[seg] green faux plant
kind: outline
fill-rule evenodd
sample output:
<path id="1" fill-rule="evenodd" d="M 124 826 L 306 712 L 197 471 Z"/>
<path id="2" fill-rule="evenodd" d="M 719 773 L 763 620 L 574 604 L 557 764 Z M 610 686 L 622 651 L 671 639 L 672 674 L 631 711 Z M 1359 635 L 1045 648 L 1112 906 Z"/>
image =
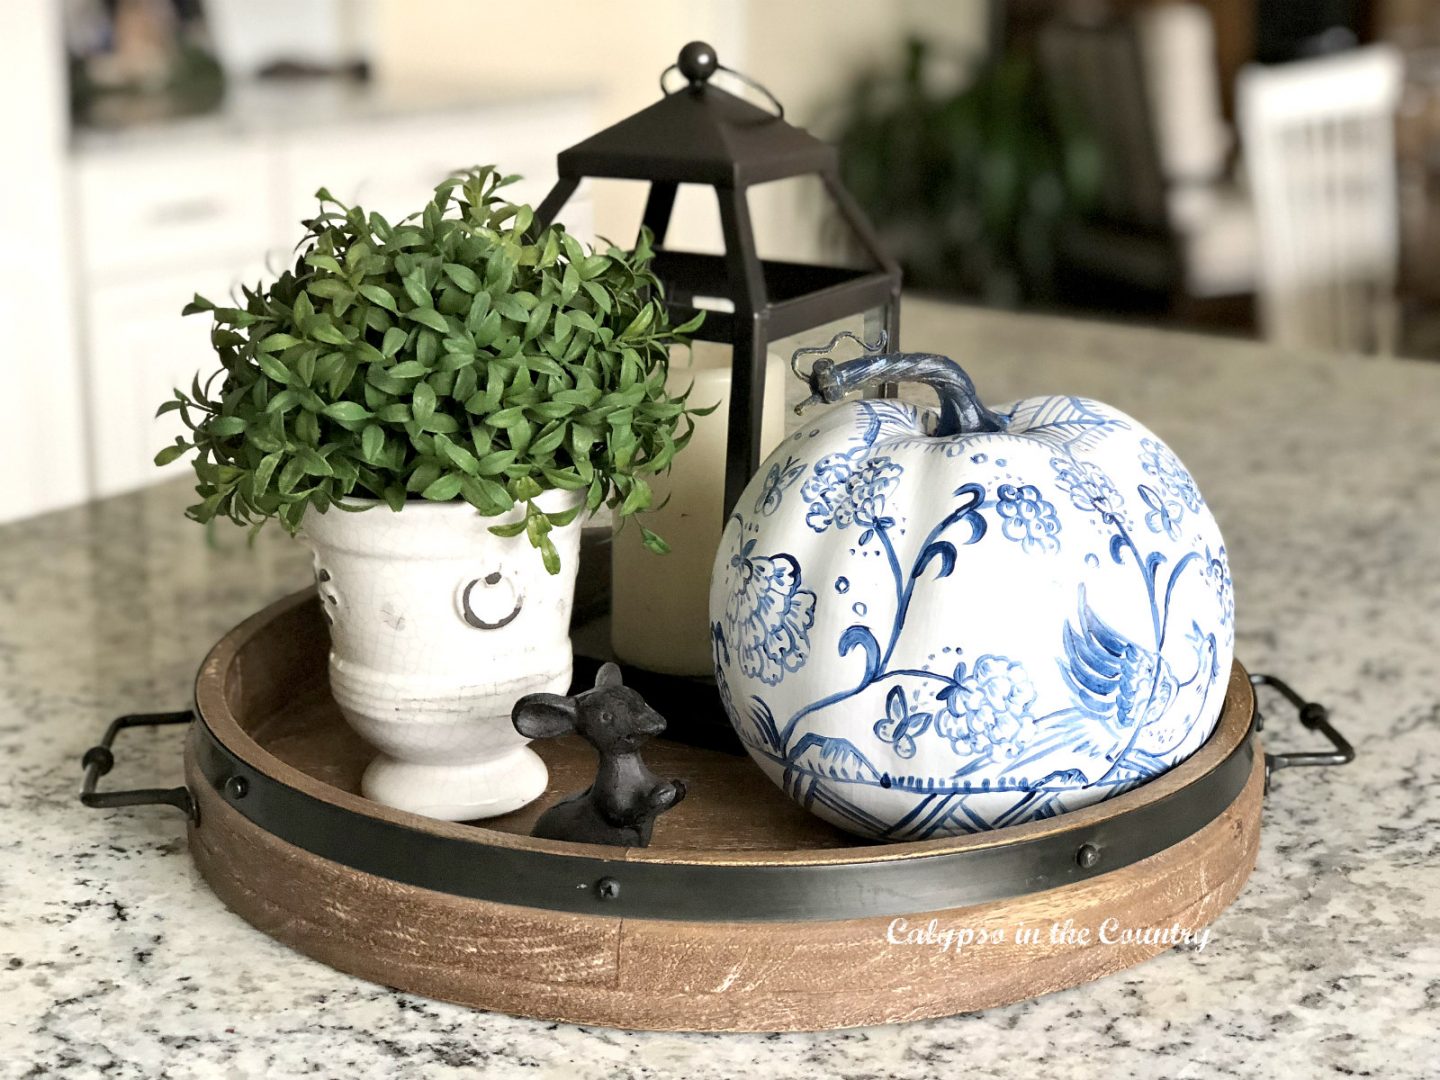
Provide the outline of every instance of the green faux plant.
<path id="1" fill-rule="evenodd" d="M 560 562 L 547 533 L 579 512 L 546 513 L 534 501 L 545 490 L 585 491 L 585 508 L 609 504 L 621 519 L 648 508 L 652 492 L 644 477 L 663 471 L 691 436 L 696 410 L 666 392 L 669 350 L 699 324 L 670 325 L 651 262 L 650 237 L 643 234 L 635 250 L 591 251 L 556 224 L 531 237 L 532 210 L 506 202 L 496 191 L 512 179 L 487 166 L 460 173 L 440 184 L 428 206 L 396 224 L 318 191 L 320 214 L 307 222 L 296 267 L 268 286 L 243 289 L 244 307 L 220 307 L 197 295 L 184 313 L 210 312 L 215 320 L 210 339 L 223 367 L 208 384 L 177 392 L 158 411 L 178 411 L 190 433 L 156 455 L 166 465 L 194 447 L 200 502 L 186 513 L 201 523 L 223 516 L 256 527 L 275 517 L 293 534 L 307 510 L 354 509 L 353 499 L 381 500 L 399 512 L 410 499 L 467 502 L 487 517 L 525 506 L 523 520 L 491 529 L 502 536 L 525 532 L 553 574 Z M 646 546 L 663 553 L 664 540 L 642 528 Z"/>
<path id="2" fill-rule="evenodd" d="M 875 222 L 884 242 L 902 264 L 907 287 L 970 295 L 990 304 L 1006 307 L 1053 296 L 1058 232 L 1063 224 L 1083 217 L 1098 192 L 1101 166 L 1098 147 L 1065 99 L 1048 93 L 1031 57 L 1011 52 L 975 65 L 970 80 L 954 91 L 934 92 L 928 73 L 941 57 L 922 40 L 909 40 L 901 65 L 864 73 L 851 85 L 836 122 L 842 181 Z"/>

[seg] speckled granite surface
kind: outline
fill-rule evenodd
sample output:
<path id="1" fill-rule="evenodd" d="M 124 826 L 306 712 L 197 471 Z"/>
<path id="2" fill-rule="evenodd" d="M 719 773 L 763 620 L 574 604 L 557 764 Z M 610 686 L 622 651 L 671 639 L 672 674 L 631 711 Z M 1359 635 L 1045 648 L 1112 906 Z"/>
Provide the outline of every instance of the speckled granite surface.
<path id="1" fill-rule="evenodd" d="M 983 393 L 996 402 L 1033 392 L 1078 392 L 1106 400 L 1141 418 L 1179 451 L 1206 492 L 1228 540 L 1239 601 L 1239 656 L 1327 703 L 1362 755 L 1350 769 L 1282 773 L 1268 803 L 1258 867 L 1236 905 L 1221 917 L 1204 952 L 1178 950 L 1090 986 L 976 1016 L 831 1034 L 725 1037 L 623 1034 L 481 1014 L 364 984 L 286 950 L 224 910 L 190 866 L 178 813 L 155 808 L 100 814 L 78 806 L 79 756 L 115 714 L 185 706 L 192 674 L 209 643 L 253 609 L 307 582 L 307 559 L 276 532 L 248 551 L 240 534 L 222 529 L 214 543 L 179 516 L 187 494 L 183 483 L 0 529 L 0 1017 L 0 1076 L 445 1076 L 735 1076 L 1208 1076 L 1440 1075 L 1440 552 L 1440 365 L 1288 356 L 1252 345 L 912 303 L 906 314 L 906 347 L 947 350 L 970 367 Z M 128 733 L 110 786 L 179 782 L 179 730 Z M 1270 748 L 1311 744 L 1279 709 Z"/>

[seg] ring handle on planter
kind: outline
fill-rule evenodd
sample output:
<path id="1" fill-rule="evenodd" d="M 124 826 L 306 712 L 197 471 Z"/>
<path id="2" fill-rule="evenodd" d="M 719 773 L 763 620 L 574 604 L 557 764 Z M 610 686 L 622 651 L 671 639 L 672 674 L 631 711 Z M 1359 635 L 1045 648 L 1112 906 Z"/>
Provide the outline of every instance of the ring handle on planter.
<path id="1" fill-rule="evenodd" d="M 1250 680 L 1253 688 L 1271 687 L 1296 708 L 1300 721 L 1306 728 L 1324 734 L 1334 749 L 1327 751 L 1311 751 L 1265 754 L 1265 791 L 1269 791 L 1273 772 L 1286 768 L 1306 766 L 1337 767 L 1353 762 L 1356 755 L 1354 748 L 1330 723 L 1328 709 L 1319 703 L 1308 701 L 1281 679 L 1269 674 L 1251 673 Z M 1264 720 L 1257 704 L 1255 730 L 1263 730 Z"/>
<path id="2" fill-rule="evenodd" d="M 87 807 L 104 809 L 141 805 L 169 805 L 181 810 L 190 821 L 198 824 L 198 810 L 187 787 L 136 789 L 108 792 L 96 791 L 99 778 L 110 771 L 114 764 L 113 743 L 119 731 L 127 728 L 182 724 L 189 724 L 195 718 L 191 709 L 169 713 L 138 714 L 119 717 L 110 724 L 101 742 L 87 750 L 81 759 L 85 772 L 79 800 Z"/>

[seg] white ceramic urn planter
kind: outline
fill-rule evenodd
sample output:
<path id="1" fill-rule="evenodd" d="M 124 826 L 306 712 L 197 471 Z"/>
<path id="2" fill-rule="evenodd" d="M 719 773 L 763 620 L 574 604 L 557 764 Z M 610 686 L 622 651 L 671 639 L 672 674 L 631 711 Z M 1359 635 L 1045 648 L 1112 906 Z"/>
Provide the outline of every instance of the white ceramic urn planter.
<path id="1" fill-rule="evenodd" d="M 331 625 L 330 684 L 336 701 L 350 725 L 380 753 L 363 774 L 362 793 L 372 801 L 430 817 L 459 821 L 495 816 L 519 808 L 543 794 L 547 779 L 546 766 L 511 725 L 511 708 L 518 698 L 532 692 L 566 693 L 573 673 L 569 629 L 583 515 L 550 533 L 561 560 L 560 573 L 550 576 L 524 534 L 506 539 L 490 532 L 490 526 L 519 520 L 524 507 L 500 517 L 483 517 L 467 504 L 411 502 L 398 514 L 381 503 L 361 513 L 308 511 L 303 521 L 300 538 L 312 549 L 321 607 Z M 535 501 L 541 509 L 554 513 L 576 505 L 576 494 L 549 490 Z"/>
<path id="2" fill-rule="evenodd" d="M 852 390 L 896 380 L 926 382 L 941 394 L 939 416 L 898 401 L 845 402 L 808 422 L 777 449 L 748 486 L 729 519 L 714 569 L 710 606 L 718 681 L 729 715 L 755 761 L 795 800 L 840 827 L 878 839 L 904 842 L 1043 819 L 1105 799 L 1151 779 L 1193 753 L 1215 729 L 1232 661 L 1234 600 L 1226 552 L 1218 527 L 1191 476 L 1169 448 L 1137 421 L 1102 403 L 1069 396 L 1031 398 L 992 412 L 980 403 L 969 378 L 950 360 L 921 353 L 818 363 L 810 378 L 816 399 L 835 403 Z"/>

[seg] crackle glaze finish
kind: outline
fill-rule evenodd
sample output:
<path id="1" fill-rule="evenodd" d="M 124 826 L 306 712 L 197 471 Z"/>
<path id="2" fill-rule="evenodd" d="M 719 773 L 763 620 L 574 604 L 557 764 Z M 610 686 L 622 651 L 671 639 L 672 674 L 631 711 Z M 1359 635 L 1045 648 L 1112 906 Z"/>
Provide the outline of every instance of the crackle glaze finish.
<path id="1" fill-rule="evenodd" d="M 789 795 L 821 817 L 858 834 L 896 842 L 984 830 L 1051 816 L 1113 796 L 1158 774 L 1197 750 L 1216 724 L 1234 649 L 1234 601 L 1226 547 L 1193 478 L 1167 446 L 1135 420 L 1094 400 L 1045 396 L 1000 409 L 1005 431 L 933 437 L 933 414 L 909 404 L 876 400 L 837 405 L 790 436 L 761 467 L 728 521 L 714 570 L 710 606 L 717 675 L 729 715 L 752 756 Z"/>
<path id="2" fill-rule="evenodd" d="M 380 753 L 364 773 L 362 793 L 377 802 L 439 819 L 468 820 L 508 813 L 544 793 L 546 766 L 510 724 L 513 702 L 529 692 L 565 692 L 571 680 L 572 662 L 569 628 L 582 517 L 550 533 L 561 558 L 561 573 L 550 576 L 524 535 L 505 539 L 488 531 L 490 526 L 518 519 L 518 511 L 502 517 L 483 517 L 465 503 L 412 503 L 396 514 L 381 504 L 361 513 L 306 513 L 301 536 L 311 549 L 321 605 L 331 626 L 330 685 L 345 718 Z M 547 491 L 537 502 L 551 512 L 573 506 L 573 495 Z"/>

